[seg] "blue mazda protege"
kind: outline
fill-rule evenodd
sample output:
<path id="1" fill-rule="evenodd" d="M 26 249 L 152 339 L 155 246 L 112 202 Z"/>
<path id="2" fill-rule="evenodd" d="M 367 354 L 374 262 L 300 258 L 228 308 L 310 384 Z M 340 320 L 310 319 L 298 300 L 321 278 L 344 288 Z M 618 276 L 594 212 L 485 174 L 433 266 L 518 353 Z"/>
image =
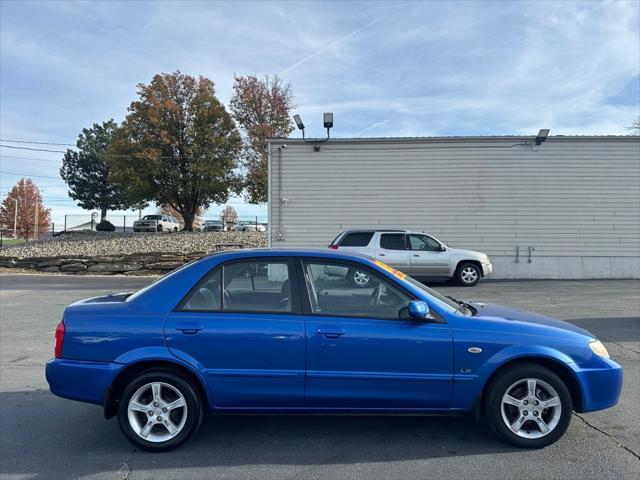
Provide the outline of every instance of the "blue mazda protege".
<path id="1" fill-rule="evenodd" d="M 329 251 L 245 250 L 214 254 L 184 266 L 134 294 L 118 294 L 84 300 L 67 307 L 56 331 L 55 358 L 46 365 L 46 377 L 54 395 L 102 405 L 107 418 L 117 416 L 123 434 L 135 445 L 155 452 L 176 447 L 194 434 L 206 413 L 415 413 L 460 414 L 471 412 L 481 415 L 500 437 L 520 447 L 544 447 L 561 437 L 570 423 L 572 410 L 586 412 L 615 406 L 622 387 L 622 370 L 592 333 L 562 321 L 499 305 L 468 303 L 446 298 L 404 274 L 376 260 Z M 348 271 L 365 270 L 372 281 L 360 288 L 348 281 Z"/>

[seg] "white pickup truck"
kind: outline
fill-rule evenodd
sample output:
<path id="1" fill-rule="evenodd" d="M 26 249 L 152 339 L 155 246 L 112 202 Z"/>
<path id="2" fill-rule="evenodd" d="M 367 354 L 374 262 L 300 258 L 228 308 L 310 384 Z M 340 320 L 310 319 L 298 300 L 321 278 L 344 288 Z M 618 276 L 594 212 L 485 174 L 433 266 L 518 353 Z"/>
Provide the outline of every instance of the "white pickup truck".
<path id="1" fill-rule="evenodd" d="M 167 215 L 147 215 L 133 223 L 133 232 L 175 232 L 179 231 L 180 227 L 178 220 L 174 217 Z"/>
<path id="2" fill-rule="evenodd" d="M 492 272 L 492 265 L 488 256 L 484 253 L 448 247 L 434 237 L 421 232 L 413 232 L 406 230 L 348 230 L 340 233 L 328 247 L 332 249 L 368 255 L 418 279 L 453 279 L 463 286 L 473 286 Z M 349 271 L 349 279 L 355 287 L 365 287 L 369 282 L 369 278 L 365 271 Z"/>

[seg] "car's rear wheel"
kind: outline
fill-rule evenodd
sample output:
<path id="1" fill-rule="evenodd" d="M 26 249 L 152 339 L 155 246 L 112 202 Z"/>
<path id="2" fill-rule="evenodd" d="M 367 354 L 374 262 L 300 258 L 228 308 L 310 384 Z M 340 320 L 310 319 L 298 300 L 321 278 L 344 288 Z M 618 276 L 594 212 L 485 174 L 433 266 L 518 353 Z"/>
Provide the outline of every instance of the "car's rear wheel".
<path id="1" fill-rule="evenodd" d="M 539 448 L 547 446 L 558 440 L 566 431 L 570 423 L 572 411 L 572 400 L 569 390 L 562 380 L 552 371 L 540 365 L 529 363 L 522 363 L 509 368 L 500 374 L 489 386 L 484 406 L 487 422 L 498 435 L 508 442 L 520 447 L 531 448 Z"/>
<path id="2" fill-rule="evenodd" d="M 472 286 L 476 285 L 479 281 L 481 277 L 481 273 L 479 268 L 476 264 L 468 262 L 464 262 L 459 265 L 456 270 L 455 279 L 457 283 L 463 286 Z"/>
<path id="3" fill-rule="evenodd" d="M 145 372 L 133 379 L 123 391 L 118 404 L 118 420 L 120 428 L 129 441 L 136 446 L 149 451 L 164 451 L 172 449 L 187 441 L 199 427 L 204 415 L 202 402 L 191 383 L 173 372 L 158 370 Z"/>

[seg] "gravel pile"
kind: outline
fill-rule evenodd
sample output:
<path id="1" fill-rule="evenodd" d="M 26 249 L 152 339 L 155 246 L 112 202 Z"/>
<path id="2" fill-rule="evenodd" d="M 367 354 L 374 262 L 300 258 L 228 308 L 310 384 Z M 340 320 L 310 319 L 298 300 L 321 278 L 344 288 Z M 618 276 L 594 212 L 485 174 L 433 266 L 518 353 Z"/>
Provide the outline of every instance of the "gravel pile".
<path id="1" fill-rule="evenodd" d="M 64 234 L 49 240 L 25 243 L 0 249 L 0 256 L 19 258 L 75 256 L 115 255 L 139 253 L 189 253 L 196 252 L 209 253 L 217 250 L 219 245 L 226 245 L 241 248 L 254 248 L 267 247 L 267 236 L 265 232 L 231 232 L 188 232 L 166 233 L 133 233 L 93 232 Z"/>

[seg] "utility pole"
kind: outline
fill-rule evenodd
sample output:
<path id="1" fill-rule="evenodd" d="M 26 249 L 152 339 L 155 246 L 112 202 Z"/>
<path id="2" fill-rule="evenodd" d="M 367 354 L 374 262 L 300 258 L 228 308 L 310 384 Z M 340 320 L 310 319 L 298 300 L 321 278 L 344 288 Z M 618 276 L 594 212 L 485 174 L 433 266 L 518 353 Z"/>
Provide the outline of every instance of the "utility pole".
<path id="1" fill-rule="evenodd" d="M 17 218 L 18 202 L 17 198 L 13 198 L 14 202 L 14 222 L 13 237 L 14 239 L 18 237 L 16 237 L 17 227 Z"/>
<path id="2" fill-rule="evenodd" d="M 35 205 L 34 225 L 34 240 L 38 240 L 38 216 L 39 210 L 38 205 L 38 201 L 36 198 Z"/>

